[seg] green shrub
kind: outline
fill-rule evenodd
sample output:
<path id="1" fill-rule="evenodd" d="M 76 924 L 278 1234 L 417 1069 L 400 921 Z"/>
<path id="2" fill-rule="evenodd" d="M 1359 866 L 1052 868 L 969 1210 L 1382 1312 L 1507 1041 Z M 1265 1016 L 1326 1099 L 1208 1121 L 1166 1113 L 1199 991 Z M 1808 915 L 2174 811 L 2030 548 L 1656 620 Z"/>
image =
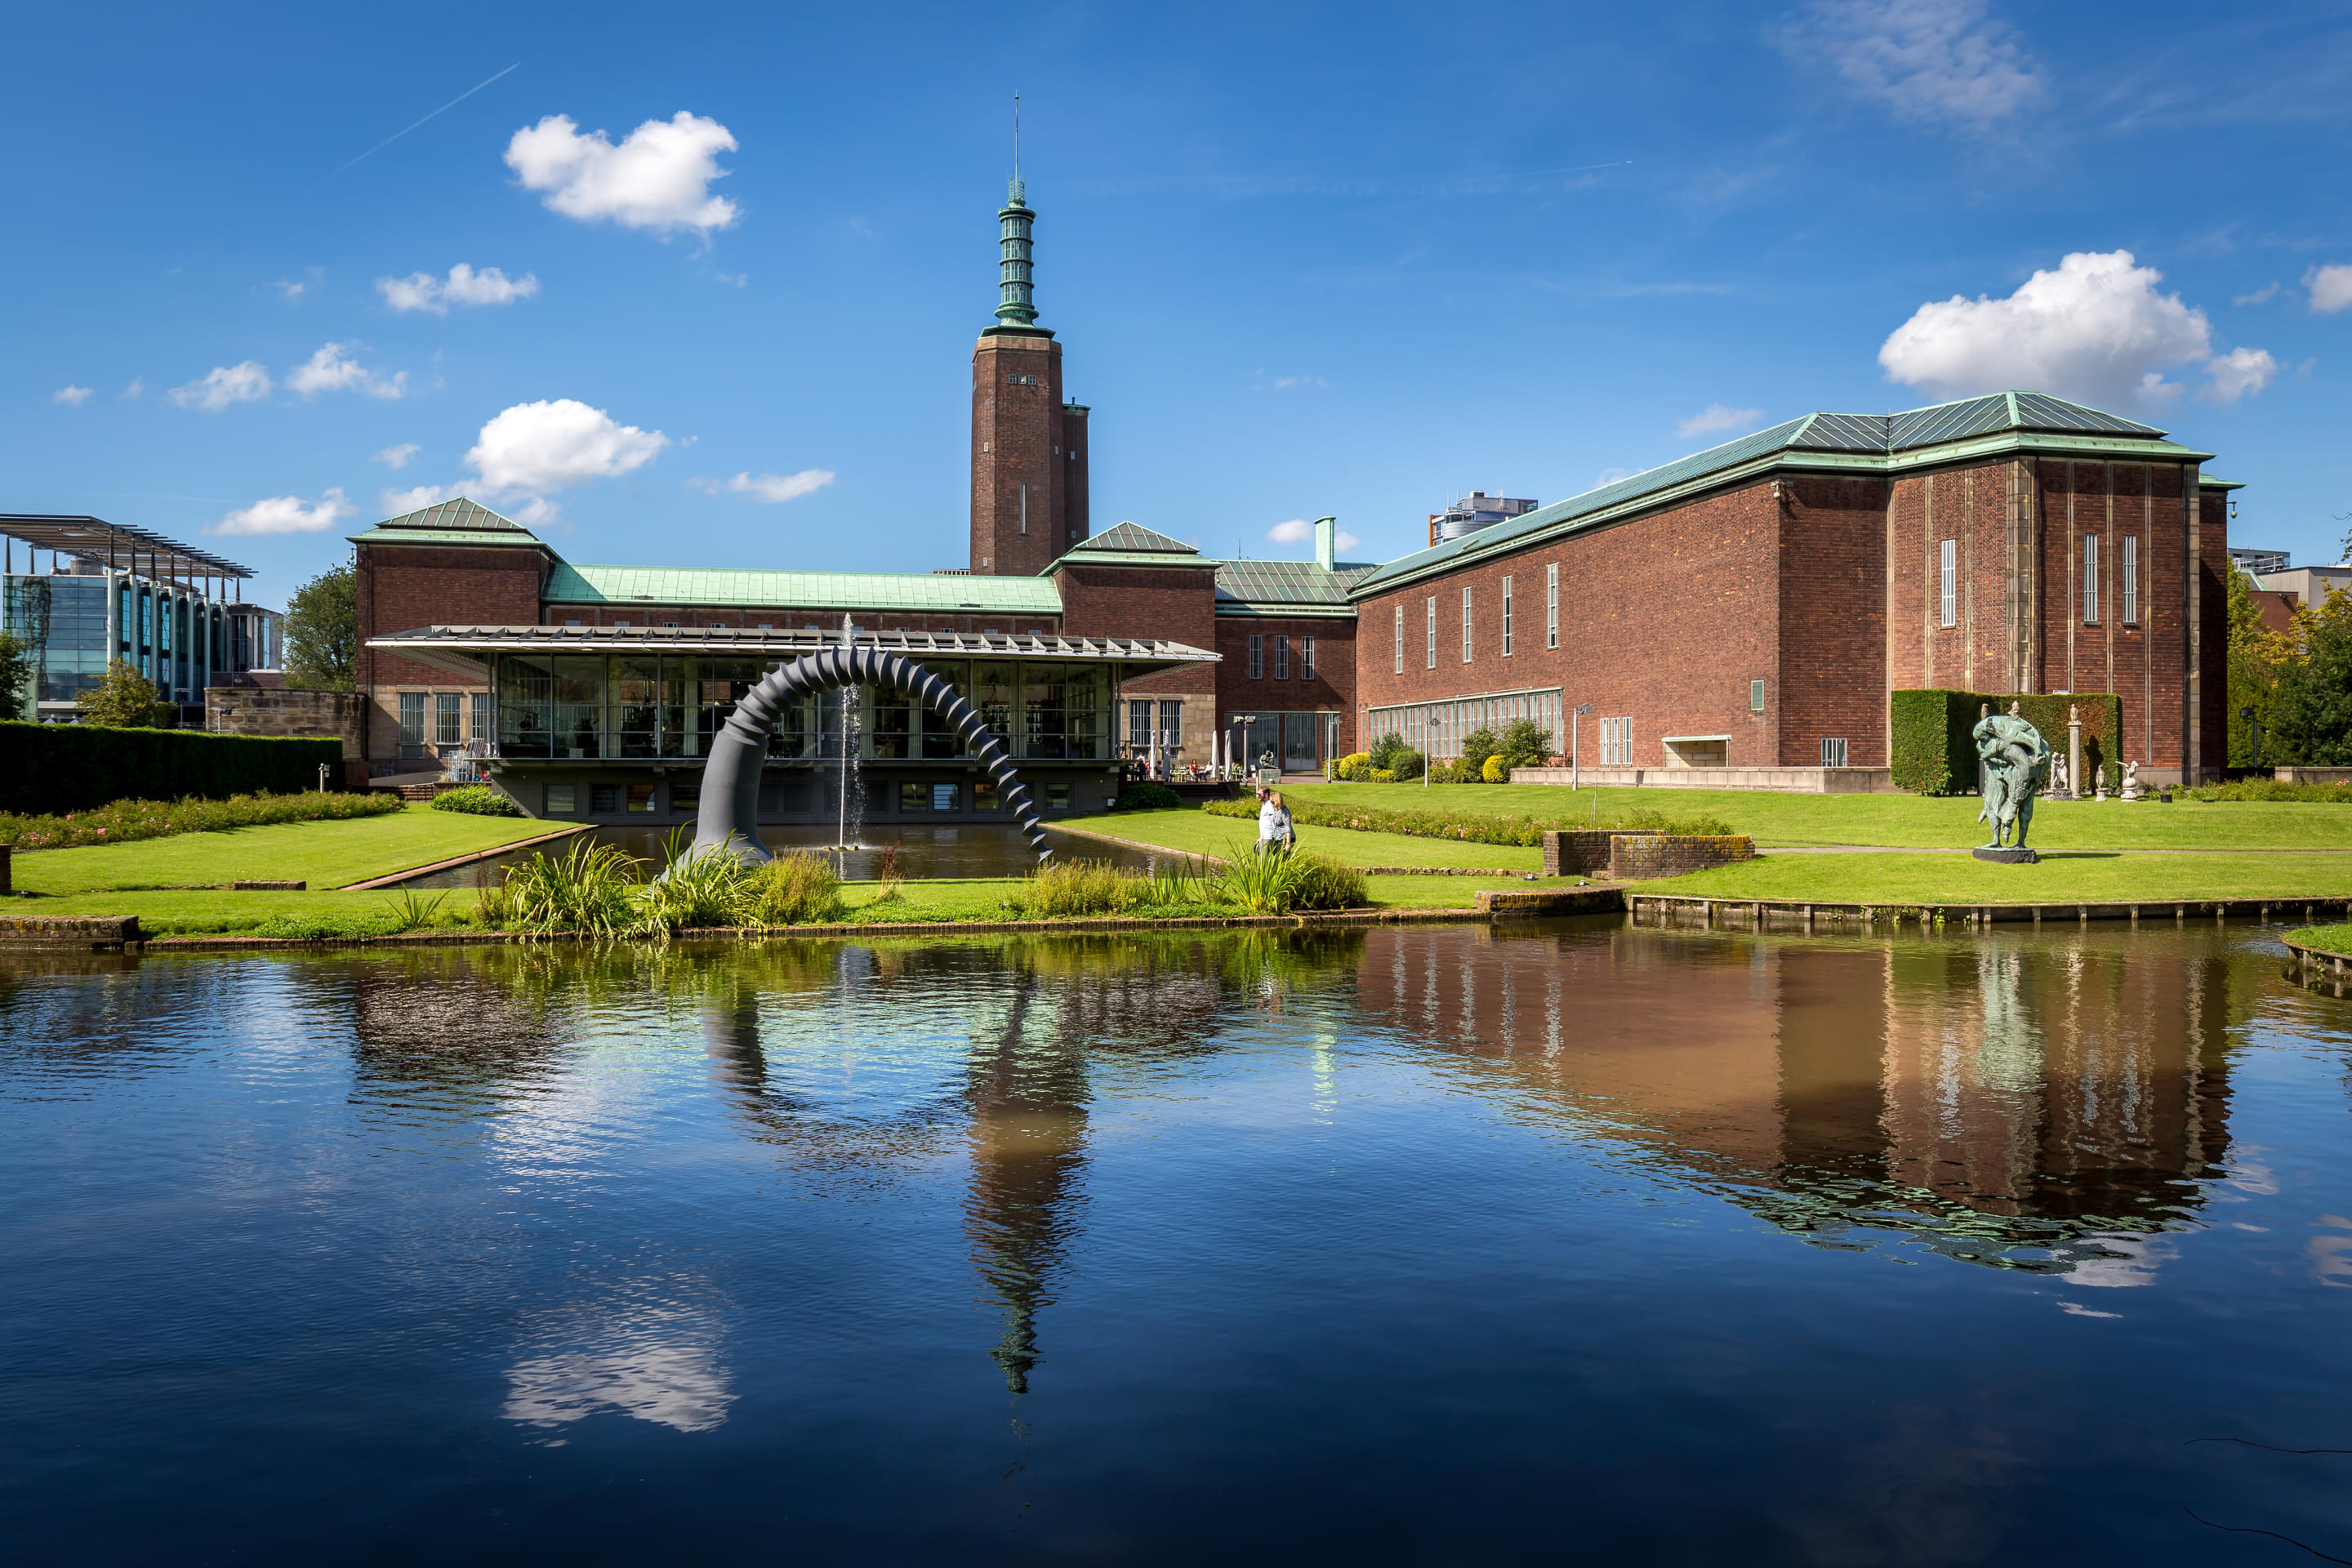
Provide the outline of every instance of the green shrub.
<path id="1" fill-rule="evenodd" d="M 1286 913 L 1290 910 L 1299 875 L 1300 857 L 1260 850 L 1256 845 L 1235 844 L 1228 850 L 1227 862 L 1213 888 L 1219 901 L 1234 905 L 1253 913 Z"/>
<path id="2" fill-rule="evenodd" d="M 1304 910 L 1339 910 L 1362 908 L 1370 903 L 1368 885 L 1362 870 L 1304 850 L 1289 857 L 1293 870 L 1291 908 Z"/>
<path id="3" fill-rule="evenodd" d="M 1571 807 L 1557 817 L 1501 817 L 1465 813 L 1458 816 L 1441 811 L 1363 806 L 1303 799 L 1294 795 L 1287 801 L 1295 825 L 1342 828 L 1462 842 L 1539 847 L 1544 831 L 1581 828 L 1591 825 Z M 1736 829 L 1719 818 L 1704 815 L 1673 816 L 1655 809 L 1639 807 L 1616 824 L 1646 831 L 1713 836 L 1732 834 Z M 1202 806 L 1207 815 L 1254 819 L 1257 810 L 1252 802 L 1211 801 Z"/>
<path id="4" fill-rule="evenodd" d="M 328 764 L 331 783 L 341 775 L 341 741 L 219 735 L 192 731 L 0 721 L 0 812 L 39 816 L 79 812 L 134 796 L 145 800 L 221 799 L 245 795 L 292 795 L 316 791 L 320 763 Z"/>
<path id="5" fill-rule="evenodd" d="M 1154 886 L 1146 876 L 1097 860 L 1064 860 L 1057 858 L 1040 868 L 1024 880 L 1012 900 L 1020 912 L 1035 919 L 1054 919 L 1120 912 L 1150 900 Z"/>
<path id="6" fill-rule="evenodd" d="M 1530 719 L 1512 720 L 1505 728 L 1501 735 L 1499 750 L 1507 761 L 1507 767 L 1538 766 L 1548 762 L 1552 752 L 1550 732 Z"/>
<path id="7" fill-rule="evenodd" d="M 336 941 L 357 940 L 395 934 L 406 929 L 399 913 L 392 910 L 292 912 L 274 916 L 255 928 L 252 934 L 259 937 L 292 941 Z"/>
<path id="8" fill-rule="evenodd" d="M 1719 817 L 1705 815 L 1676 816 L 1654 808 L 1637 808 L 1622 816 L 1611 826 L 1664 835 L 1708 837 L 1730 837 L 1736 835 L 1733 826 Z"/>
<path id="9" fill-rule="evenodd" d="M 463 814 L 505 817 L 521 817 L 524 814 L 520 807 L 506 796 L 484 784 L 473 784 L 437 794 L 431 802 L 432 809 Z"/>
<path id="10" fill-rule="evenodd" d="M 1481 771 L 1481 775 L 1484 782 L 1491 784 L 1506 784 L 1509 782 L 1510 773 L 1504 756 L 1498 753 L 1486 758 Z"/>
<path id="11" fill-rule="evenodd" d="M 402 889 L 393 902 L 392 911 L 398 923 L 398 929 L 404 931 L 429 929 L 441 923 L 441 910 L 450 896 L 446 892 L 427 894 L 415 889 Z"/>
<path id="12" fill-rule="evenodd" d="M 1181 806 L 1182 801 L 1173 789 L 1158 783 L 1146 782 L 1130 785 L 1123 789 L 1113 803 L 1112 809 L 1118 811 L 1168 809 Z"/>
<path id="13" fill-rule="evenodd" d="M 639 924 L 648 931 L 664 933 L 683 930 L 727 927 L 743 922 L 750 870 L 733 852 L 721 849 L 694 850 L 686 841 L 686 830 L 680 827 L 668 836 L 666 871 L 645 889 L 638 902 Z"/>
<path id="14" fill-rule="evenodd" d="M 743 917 L 751 923 L 770 927 L 838 921 L 845 912 L 836 869 L 831 859 L 805 850 L 780 854 L 752 871 L 743 886 Z"/>
<path id="15" fill-rule="evenodd" d="M 229 799 L 121 800 L 89 810 L 56 816 L 0 816 L 0 842 L 21 851 L 136 841 L 187 833 L 307 820 L 343 819 L 387 815 L 403 809 L 404 802 L 386 792 L 235 795 Z"/>
<path id="16" fill-rule="evenodd" d="M 1372 769 L 1366 775 L 1366 782 L 1385 784 L 1397 782 L 1398 776 L 1394 771 L 1387 769 Z"/>
<path id="17" fill-rule="evenodd" d="M 1501 752 L 1501 738 L 1493 729 L 1482 727 L 1463 737 L 1461 752 L 1454 765 L 1455 777 L 1461 782 L 1481 782 L 1484 775 L 1484 765 L 1488 758 Z"/>
<path id="18" fill-rule="evenodd" d="M 1422 775 L 1424 764 L 1423 757 L 1405 743 L 1400 735 L 1391 732 L 1380 737 L 1366 754 L 1371 770 L 1391 775 L 1385 782 L 1416 779 Z"/>
<path id="19" fill-rule="evenodd" d="M 2204 802 L 2246 801 L 2352 804 L 2352 784 L 2284 784 L 2273 778 L 2256 778 L 2203 784 L 2176 791 L 2176 796 Z"/>
<path id="20" fill-rule="evenodd" d="M 1356 752 L 1341 757 L 1334 766 L 1335 777 L 1343 782 L 1365 782 L 1375 770 L 1369 752 Z"/>
<path id="21" fill-rule="evenodd" d="M 2008 695 L 1928 689 L 1890 693 L 1892 781 L 1897 788 L 1923 794 L 1969 794 L 1978 789 L 1977 755 L 1971 731 L 1987 707 L 2005 714 L 2012 703 L 2041 732 L 2055 756 L 2065 756 L 2069 743 L 2067 720 L 2071 709 L 2082 718 L 2085 785 L 2103 773 L 2111 789 L 2121 786 L 2121 763 L 2116 738 L 2120 732 L 2120 699 L 2111 693 Z"/>

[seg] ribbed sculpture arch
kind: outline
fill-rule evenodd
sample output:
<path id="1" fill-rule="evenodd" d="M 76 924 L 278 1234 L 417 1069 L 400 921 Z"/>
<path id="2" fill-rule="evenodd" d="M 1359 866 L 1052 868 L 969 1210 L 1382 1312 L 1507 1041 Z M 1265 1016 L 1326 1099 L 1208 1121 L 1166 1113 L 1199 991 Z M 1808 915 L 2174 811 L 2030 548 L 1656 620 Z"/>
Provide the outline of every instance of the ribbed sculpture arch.
<path id="1" fill-rule="evenodd" d="M 769 737 L 785 707 L 806 697 L 853 685 L 885 687 L 906 692 L 955 728 L 972 755 L 998 784 L 1002 797 L 1043 863 L 1053 856 L 1030 794 L 1014 771 L 1004 749 L 972 706 L 944 679 L 899 655 L 870 647 L 829 648 L 790 662 L 769 673 L 740 699 L 712 745 L 706 763 L 694 850 L 727 847 L 746 862 L 756 864 L 773 858 L 757 829 L 758 795 Z"/>

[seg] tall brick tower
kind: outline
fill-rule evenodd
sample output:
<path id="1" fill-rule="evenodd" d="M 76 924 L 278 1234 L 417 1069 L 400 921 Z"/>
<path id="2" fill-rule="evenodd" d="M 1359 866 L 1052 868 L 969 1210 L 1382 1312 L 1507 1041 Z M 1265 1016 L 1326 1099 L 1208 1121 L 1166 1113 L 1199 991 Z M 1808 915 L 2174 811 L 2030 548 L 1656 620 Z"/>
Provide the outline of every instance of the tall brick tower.
<path id="1" fill-rule="evenodd" d="M 1034 575 L 1088 534 L 1089 523 L 1086 455 L 1088 408 L 1062 401 L 1062 350 L 1051 331 L 1035 326 L 1033 283 L 1033 210 L 1025 203 L 1018 170 L 1016 132 L 1015 163 L 1007 205 L 998 212 L 1001 230 L 1000 295 L 996 323 L 980 336 L 973 354 L 971 571 L 981 574 Z"/>

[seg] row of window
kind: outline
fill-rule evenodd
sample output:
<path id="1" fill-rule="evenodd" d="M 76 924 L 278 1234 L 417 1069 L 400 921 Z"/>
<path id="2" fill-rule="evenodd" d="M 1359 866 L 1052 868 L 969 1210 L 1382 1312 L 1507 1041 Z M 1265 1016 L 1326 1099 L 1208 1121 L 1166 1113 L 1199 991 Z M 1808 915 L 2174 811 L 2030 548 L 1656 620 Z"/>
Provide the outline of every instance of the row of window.
<path id="1" fill-rule="evenodd" d="M 661 814 L 660 785 L 650 783 L 601 783 L 583 785 L 572 783 L 549 783 L 545 787 L 543 815 L 551 817 L 580 816 L 583 800 L 588 815 Z M 968 790 L 972 811 L 987 814 L 1003 809 L 999 789 L 994 781 L 983 779 L 971 783 L 900 782 L 896 788 L 899 816 L 964 812 Z M 699 811 L 700 779 L 671 781 L 667 787 L 669 815 L 688 816 Z M 1072 785 L 1066 781 L 1046 781 L 1043 785 L 1044 805 L 1047 812 L 1066 812 L 1070 808 Z M 876 795 L 873 808 L 879 810 L 889 797 Z"/>
<path id="2" fill-rule="evenodd" d="M 1291 679 L 1292 643 L 1290 637 L 1274 636 L 1274 679 Z M 1248 639 L 1248 675 L 1251 679 L 1265 679 L 1265 637 L 1253 633 Z M 1308 681 L 1315 679 L 1315 637 L 1306 637 L 1298 639 L 1298 680 Z"/>
<path id="3" fill-rule="evenodd" d="M 1516 598 L 1514 575 L 1505 575 L 1500 582 L 1499 656 L 1512 658 L 1516 651 Z M 1559 637 L 1559 566 L 1552 563 L 1545 567 L 1545 648 L 1557 649 Z M 1474 660 L 1475 639 L 1475 600 L 1473 587 L 1465 584 L 1461 590 L 1461 661 L 1466 665 Z M 1424 668 L 1433 669 L 1437 667 L 1438 596 L 1429 595 L 1424 604 Z M 1404 673 L 1406 655 L 1405 609 L 1401 603 L 1392 609 L 1392 668 L 1395 674 Z"/>
<path id="4" fill-rule="evenodd" d="M 2136 625 L 2139 619 L 2139 540 L 2136 534 L 2122 534 L 2120 540 L 2119 621 L 2125 625 Z M 2101 606 L 2101 536 L 2095 533 L 2082 539 L 2082 618 L 2084 624 L 2099 625 Z M 1946 629 L 1958 625 L 1958 540 L 1946 538 L 1939 544 L 1939 625 Z"/>
<path id="5" fill-rule="evenodd" d="M 487 691 L 471 693 L 404 691 L 397 693 L 399 740 L 404 758 L 421 758 L 425 745 L 447 746 L 459 744 L 468 738 L 490 739 L 493 732 L 489 695 Z M 427 711 L 428 699 L 431 706 L 430 732 L 428 743 Z M 470 730 L 463 721 L 470 710 Z"/>

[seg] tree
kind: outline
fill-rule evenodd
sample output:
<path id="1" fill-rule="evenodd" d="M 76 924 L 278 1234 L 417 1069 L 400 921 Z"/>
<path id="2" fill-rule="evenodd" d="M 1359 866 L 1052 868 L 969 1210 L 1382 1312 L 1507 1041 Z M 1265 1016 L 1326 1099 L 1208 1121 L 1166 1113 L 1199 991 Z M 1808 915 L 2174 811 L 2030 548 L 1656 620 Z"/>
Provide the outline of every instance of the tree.
<path id="1" fill-rule="evenodd" d="M 347 563 L 304 584 L 290 597 L 284 623 L 286 685 L 301 689 L 350 691 L 355 687 L 357 644 L 355 574 Z"/>
<path id="2" fill-rule="evenodd" d="M 1500 738 L 1499 750 L 1506 759 L 1506 767 L 1541 766 L 1549 759 L 1551 742 L 1550 732 L 1532 720 L 1522 718 L 1511 721 L 1505 728 Z"/>
<path id="3" fill-rule="evenodd" d="M 2232 569 L 2227 590 L 2227 704 L 2228 764 L 2233 767 L 2252 767 L 2263 761 L 2257 751 L 2275 761 L 2277 755 L 2274 709 L 2281 666 L 2290 659 L 2293 650 L 2286 639 L 2264 626 L 2251 595 L 2247 574 Z M 2266 743 L 2258 745 L 2257 727 Z"/>
<path id="4" fill-rule="evenodd" d="M 0 719 L 13 720 L 25 717 L 30 695 L 29 689 L 34 676 L 31 646 L 15 633 L 0 632 Z"/>
<path id="5" fill-rule="evenodd" d="M 2295 611 L 2296 634 L 2280 665 L 2273 714 L 2275 761 L 2284 763 L 2323 766 L 2352 765 L 2352 594 L 2330 592 L 2321 606 L 2302 605 Z"/>
<path id="6" fill-rule="evenodd" d="M 116 659 L 110 661 L 100 687 L 84 694 L 79 701 L 81 722 L 102 727 L 157 727 L 160 704 L 156 687 L 125 660 Z"/>

